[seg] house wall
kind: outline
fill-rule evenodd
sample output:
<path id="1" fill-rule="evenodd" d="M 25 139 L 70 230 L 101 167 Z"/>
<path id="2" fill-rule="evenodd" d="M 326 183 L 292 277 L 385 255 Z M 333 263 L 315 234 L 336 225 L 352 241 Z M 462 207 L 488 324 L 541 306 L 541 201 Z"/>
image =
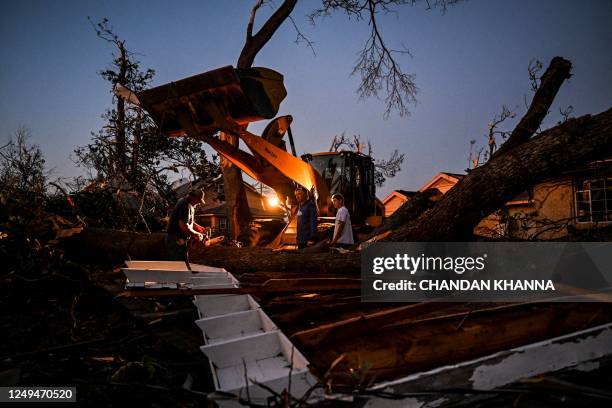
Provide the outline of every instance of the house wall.
<path id="1" fill-rule="evenodd" d="M 574 219 L 574 192 L 571 178 L 561 178 L 538 184 L 534 187 L 531 200 L 511 201 L 501 210 L 483 219 L 474 230 L 475 234 L 488 237 L 503 236 L 520 239 L 539 239 L 543 240 L 559 238 L 567 235 L 569 225 L 576 226 Z"/>
<path id="2" fill-rule="evenodd" d="M 217 183 L 207 187 L 205 190 L 205 198 L 207 203 L 206 206 L 209 207 L 215 207 L 222 204 L 224 201 L 220 199 L 219 187 Z"/>
<path id="3" fill-rule="evenodd" d="M 210 227 L 213 235 L 214 236 L 227 233 L 227 217 L 222 215 L 206 215 L 201 217 L 198 221 L 201 225 L 206 227 Z"/>
<path id="4" fill-rule="evenodd" d="M 508 232 L 511 237 L 523 239 L 551 239 L 560 238 L 568 234 L 568 226 L 573 224 L 574 213 L 572 181 L 569 177 L 537 184 L 533 190 L 533 203 L 508 207 L 508 214 L 510 222 L 508 226 Z"/>
<path id="5" fill-rule="evenodd" d="M 473 233 L 478 236 L 490 238 L 497 238 L 506 236 L 506 227 L 504 219 L 502 214 L 498 211 L 493 213 L 481 220 L 479 224 L 474 228 Z"/>
<path id="6" fill-rule="evenodd" d="M 394 196 L 390 198 L 384 206 L 385 206 L 385 217 L 389 217 L 391 215 L 402 205 L 409 200 L 396 195 L 394 195 Z"/>

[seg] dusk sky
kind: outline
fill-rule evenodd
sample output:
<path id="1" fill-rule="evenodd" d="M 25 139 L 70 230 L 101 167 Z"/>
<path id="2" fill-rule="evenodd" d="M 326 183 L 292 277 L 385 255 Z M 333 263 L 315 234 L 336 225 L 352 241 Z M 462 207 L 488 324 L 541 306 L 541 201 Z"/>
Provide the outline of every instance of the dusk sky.
<path id="1" fill-rule="evenodd" d="M 525 111 L 524 96 L 531 97 L 526 66 L 535 57 L 546 65 L 556 54 L 573 61 L 573 77 L 562 87 L 543 128 L 553 125 L 560 119 L 558 107 L 575 106 L 574 116 L 600 112 L 612 107 L 612 1 L 541 0 L 503 1 L 470 0 L 449 9 L 444 15 L 438 10 L 425 10 L 425 5 L 399 7 L 397 15 L 381 15 L 379 25 L 390 48 L 408 47 L 414 57 L 399 57 L 405 71 L 415 74 L 419 92 L 410 117 L 400 118 L 396 113 L 384 120 L 384 102 L 374 99 L 361 101 L 355 93 L 360 78 L 349 76 L 358 53 L 370 31 L 365 21 L 350 20 L 343 14 L 335 14 L 311 26 L 305 17 L 320 1 L 300 1 L 292 16 L 306 36 L 315 43 L 316 57 L 307 46 L 294 44 L 295 30 L 287 21 L 257 57 L 254 66 L 265 66 L 283 73 L 288 94 L 278 114 L 293 114 L 293 127 L 298 153 L 326 151 L 333 136 L 344 132 L 372 140 L 376 158 L 386 158 L 396 148 L 407 156 L 401 173 L 377 192 L 380 199 L 393 189 L 417 189 L 440 171 L 464 172 L 471 138 L 483 146 L 488 123 L 504 104 L 516 110 L 518 117 L 501 128 L 510 129 Z M 100 116 L 112 102 L 109 85 L 96 73 L 109 65 L 113 46 L 97 38 L 86 16 L 96 21 L 106 17 L 130 50 L 140 53 L 142 67 L 156 69 L 153 86 L 235 63 L 243 45 L 246 24 L 253 1 L 22 1 L 3 1 L 0 6 L 0 35 L 4 42 L 0 50 L 0 142 L 4 142 L 21 124 L 31 129 L 32 141 L 42 147 L 55 177 L 73 176 L 82 172 L 68 158 L 76 146 L 86 144 L 103 123 Z M 272 11 L 267 7 L 258 14 L 257 23 L 261 24 Z M 251 130 L 258 134 L 265 126 L 265 122 L 253 124 Z"/>

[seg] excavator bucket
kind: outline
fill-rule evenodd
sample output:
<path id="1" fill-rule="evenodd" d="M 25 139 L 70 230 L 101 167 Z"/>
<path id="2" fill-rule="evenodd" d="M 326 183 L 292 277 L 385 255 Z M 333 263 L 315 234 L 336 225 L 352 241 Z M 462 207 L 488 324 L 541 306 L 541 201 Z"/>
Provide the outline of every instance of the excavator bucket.
<path id="1" fill-rule="evenodd" d="M 280 104 L 287 94 L 281 74 L 270 69 L 261 68 L 238 69 L 227 66 L 136 93 L 137 102 L 148 111 L 163 133 L 169 136 L 186 136 L 185 131 L 179 123 L 177 115 L 183 113 L 190 114 L 195 128 L 199 133 L 211 135 L 220 130 L 222 126 L 219 119 L 230 120 L 240 125 L 264 119 L 271 119 L 277 114 Z"/>

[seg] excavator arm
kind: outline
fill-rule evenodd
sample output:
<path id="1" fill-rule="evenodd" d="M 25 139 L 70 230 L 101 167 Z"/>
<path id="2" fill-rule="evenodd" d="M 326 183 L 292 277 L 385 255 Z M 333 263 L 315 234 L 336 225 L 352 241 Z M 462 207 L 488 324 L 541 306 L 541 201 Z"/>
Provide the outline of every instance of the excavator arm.
<path id="1" fill-rule="evenodd" d="M 288 196 L 293 182 L 312 192 L 323 215 L 327 212 L 328 191 L 325 181 L 312 166 L 278 146 L 279 141 L 272 137 L 267 140 L 246 130 L 246 124 L 260 119 L 271 118 L 277 113 L 279 105 L 286 94 L 282 81 L 282 75 L 265 68 L 255 68 L 244 70 L 225 67 L 136 93 L 118 84 L 114 93 L 130 102 L 143 107 L 154 120 L 162 132 L 172 137 L 187 136 L 206 142 L 220 154 L 251 177 L 271 187 L 282 196 Z M 218 131 L 230 133 L 241 139 L 251 151 L 252 155 L 213 136 Z M 275 131 L 270 133 L 282 137 L 291 120 L 288 116 L 271 123 Z"/>

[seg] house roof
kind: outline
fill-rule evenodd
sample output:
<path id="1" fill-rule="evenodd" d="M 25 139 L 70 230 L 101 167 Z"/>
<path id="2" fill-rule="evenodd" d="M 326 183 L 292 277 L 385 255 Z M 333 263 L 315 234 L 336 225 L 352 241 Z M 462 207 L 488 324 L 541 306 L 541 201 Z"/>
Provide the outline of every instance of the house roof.
<path id="1" fill-rule="evenodd" d="M 440 172 L 435 176 L 418 191 L 424 191 L 430 188 L 437 182 L 441 180 L 445 180 L 450 182 L 454 184 L 460 180 L 465 177 L 465 175 L 456 173 L 444 172 Z"/>
<path id="2" fill-rule="evenodd" d="M 221 175 L 212 180 L 205 180 L 199 179 L 195 181 L 187 181 L 173 188 L 174 191 L 178 197 L 183 197 L 187 195 L 192 189 L 205 189 L 211 184 L 218 180 Z"/>
<path id="3" fill-rule="evenodd" d="M 464 174 L 459 173 L 445 172 L 440 172 L 447 175 L 458 179 L 459 180 L 463 179 L 466 175 Z"/>
<path id="4" fill-rule="evenodd" d="M 383 205 L 386 205 L 391 199 L 395 197 L 399 197 L 403 199 L 407 199 L 412 197 L 413 196 L 417 193 L 416 191 L 402 190 L 394 190 L 386 196 L 383 200 Z"/>
<path id="5" fill-rule="evenodd" d="M 417 192 L 418 191 L 400 190 L 394 190 L 394 191 L 399 193 L 409 198 L 410 197 L 414 196 Z"/>

